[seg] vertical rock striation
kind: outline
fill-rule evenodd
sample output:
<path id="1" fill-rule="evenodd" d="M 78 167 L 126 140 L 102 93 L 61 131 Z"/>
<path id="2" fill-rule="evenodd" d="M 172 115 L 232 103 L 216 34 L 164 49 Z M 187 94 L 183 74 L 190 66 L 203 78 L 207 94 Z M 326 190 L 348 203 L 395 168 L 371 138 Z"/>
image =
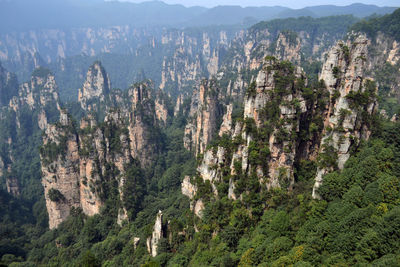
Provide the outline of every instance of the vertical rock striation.
<path id="1" fill-rule="evenodd" d="M 222 182 L 224 176 L 230 175 L 228 197 L 235 200 L 238 196 L 236 183 L 243 177 L 255 176 L 261 186 L 267 189 L 275 187 L 291 188 L 294 182 L 294 165 L 298 147 L 295 138 L 299 134 L 302 115 L 307 112 L 306 102 L 302 95 L 302 87 L 306 81 L 305 77 L 301 69 L 293 67 L 290 63 L 279 62 L 272 58 L 266 61 L 256 80 L 250 85 L 244 100 L 244 111 L 243 118 L 236 122 L 232 122 L 232 106 L 228 106 L 220 130 L 220 135 L 229 134 L 231 145 L 220 145 L 204 151 L 203 161 L 199 164 L 198 169 L 199 176 L 205 181 L 210 181 L 214 195 L 219 195 L 216 185 L 217 182 Z M 188 193 L 190 180 L 186 179 L 182 185 L 182 191 L 192 199 L 194 198 Z M 201 214 L 198 209 L 196 214 Z M 193 184 L 191 188 L 197 188 Z"/>
<path id="2" fill-rule="evenodd" d="M 152 97 L 151 90 L 150 91 L 151 84 L 147 83 L 141 83 L 133 86 L 128 90 L 129 97 L 131 102 L 131 111 L 129 117 L 129 123 L 128 127 L 130 143 L 131 155 L 134 158 L 140 159 L 142 166 L 148 166 L 151 164 L 153 157 L 158 151 L 157 139 L 156 137 L 158 133 L 157 122 L 156 106 Z"/>
<path id="3" fill-rule="evenodd" d="M 155 223 L 153 229 L 152 236 L 147 239 L 147 248 L 149 253 L 154 257 L 156 257 L 158 253 L 157 251 L 160 239 L 164 236 L 163 225 L 162 221 L 163 217 L 162 211 L 160 210 L 157 215 Z"/>
<path id="4" fill-rule="evenodd" d="M 111 83 L 108 75 L 103 67 L 99 61 L 96 61 L 89 67 L 83 87 L 79 90 L 78 101 L 80 102 L 82 109 L 88 111 L 96 109 L 96 102 L 104 102 L 109 93 L 111 89 Z"/>
<path id="5" fill-rule="evenodd" d="M 322 68 L 320 79 L 325 82 L 330 94 L 330 99 L 327 116 L 324 121 L 324 127 L 320 153 L 321 158 L 315 181 L 313 192 L 313 197 L 318 198 L 317 190 L 323 182 L 323 175 L 335 169 L 343 169 L 344 165 L 350 156 L 350 151 L 353 146 L 357 146 L 362 139 L 368 139 L 370 135 L 369 124 L 368 118 L 377 110 L 377 102 L 376 95 L 377 89 L 375 83 L 371 80 L 365 77 L 366 66 L 367 66 L 369 40 L 365 36 L 361 35 L 352 41 L 350 40 L 345 43 L 340 42 L 330 50 L 326 61 Z"/>
<path id="6" fill-rule="evenodd" d="M 75 208 L 80 207 L 79 176 L 79 147 L 77 134 L 73 130 L 72 123 L 66 113 L 61 113 L 60 119 L 60 123 L 56 125 L 50 125 L 46 130 L 43 140 L 44 146 L 41 151 L 42 171 L 42 184 L 44 188 L 47 209 L 49 216 L 49 225 L 50 229 L 55 228 L 69 216 L 71 207 Z"/>
<path id="7" fill-rule="evenodd" d="M 188 123 L 185 128 L 184 143 L 185 148 L 193 152 L 197 155 L 205 152 L 206 147 L 212 139 L 218 126 L 217 121 L 221 114 L 221 106 L 218 99 L 218 88 L 214 82 L 203 80 L 200 85 L 198 90 L 195 91 L 193 96 L 189 114 L 190 118 Z"/>
<path id="8" fill-rule="evenodd" d="M 312 197 L 318 197 L 317 190 L 323 179 L 323 175 L 331 171 L 343 168 L 350 155 L 351 149 L 359 144 L 360 140 L 368 139 L 370 135 L 371 118 L 377 110 L 376 85 L 372 80 L 367 78 L 365 72 L 367 64 L 369 42 L 365 36 L 359 35 L 345 43 L 341 42 L 334 46 L 328 55 L 320 76 L 320 83 L 310 88 L 306 87 L 308 82 L 301 68 L 295 67 L 287 61 L 279 61 L 272 57 L 267 57 L 255 80 L 249 86 L 243 102 L 244 111 L 242 120 L 233 121 L 229 106 L 221 124 L 220 135 L 228 134 L 230 141 L 223 137 L 222 142 L 203 152 L 203 159 L 198 167 L 198 175 L 201 181 L 210 181 L 213 196 L 219 197 L 218 184 L 222 182 L 229 183 L 227 192 L 229 199 L 237 199 L 244 194 L 249 194 L 248 187 L 254 180 L 258 180 L 260 191 L 275 188 L 291 189 L 295 183 L 295 167 L 298 162 L 305 159 L 317 161 L 318 168 Z M 181 191 L 192 200 L 196 199 L 193 189 L 198 188 L 198 184 L 190 185 L 190 179 L 185 179 Z M 193 179 L 198 183 L 199 179 Z"/>
<path id="9" fill-rule="evenodd" d="M 112 183 L 118 185 L 118 192 L 121 205 L 119 210 L 118 223 L 128 219 L 128 213 L 124 205 L 124 188 L 127 177 L 127 171 L 136 159 L 144 167 L 150 166 L 159 148 L 159 126 L 167 122 L 165 102 L 158 100 L 158 108 L 161 115 L 157 116 L 156 100 L 152 96 L 149 82 L 132 85 L 121 101 L 117 101 L 118 107 L 105 105 L 105 117 L 103 122 L 98 122 L 93 112 L 89 112 L 81 121 L 78 129 L 65 111 L 62 111 L 59 123 L 47 126 L 43 140 L 43 146 L 41 150 L 41 158 L 43 177 L 42 183 L 45 189 L 50 227 L 55 228 L 67 218 L 72 207 L 81 208 L 85 214 L 90 216 L 99 213 L 106 199 L 116 192 L 105 184 Z M 55 191 L 59 198 L 53 198 Z M 102 99 L 102 94 L 98 94 L 98 99 Z"/>

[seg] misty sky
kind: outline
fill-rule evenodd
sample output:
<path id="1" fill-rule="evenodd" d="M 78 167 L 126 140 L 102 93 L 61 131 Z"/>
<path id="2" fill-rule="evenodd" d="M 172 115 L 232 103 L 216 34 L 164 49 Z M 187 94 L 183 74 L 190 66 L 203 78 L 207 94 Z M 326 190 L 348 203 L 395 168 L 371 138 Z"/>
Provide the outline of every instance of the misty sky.
<path id="1" fill-rule="evenodd" d="M 230 5 L 253 6 L 272 6 L 276 5 L 289 7 L 292 8 L 300 8 L 308 6 L 323 5 L 329 4 L 338 5 L 348 5 L 356 2 L 360 3 L 369 4 L 374 4 L 380 6 L 392 6 L 396 7 L 400 6 L 400 0 L 335 0 L 272 0 L 164 0 L 162 1 L 171 4 L 182 4 L 186 6 L 192 6 L 196 5 L 201 6 L 211 7 L 219 5 Z M 144 2 L 144 0 L 124 0 L 122 1 L 139 2 Z"/>

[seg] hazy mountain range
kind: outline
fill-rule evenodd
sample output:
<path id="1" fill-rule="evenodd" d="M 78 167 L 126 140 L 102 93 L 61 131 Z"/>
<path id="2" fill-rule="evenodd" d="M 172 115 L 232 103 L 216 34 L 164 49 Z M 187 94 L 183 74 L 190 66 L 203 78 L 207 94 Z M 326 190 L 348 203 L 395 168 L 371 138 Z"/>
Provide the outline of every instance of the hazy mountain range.
<path id="1" fill-rule="evenodd" d="M 198 7 L 185 7 L 181 5 L 170 5 L 160 1 L 156 1 L 140 3 L 116 2 L 106 2 L 102 0 L 91 0 L 87 1 L 71 0 L 0 0 L 0 32 L 21 31 L 44 28 L 63 28 L 91 26 L 131 25 L 138 26 L 156 26 L 154 25 L 181 27 L 196 26 L 244 24 L 250 24 L 260 21 L 281 18 L 307 16 L 318 17 L 336 15 L 351 14 L 357 17 L 365 17 L 374 14 L 386 14 L 394 11 L 395 7 L 379 7 L 374 5 L 354 4 L 347 6 L 341 6 L 325 5 L 308 7 L 301 9 L 293 9 L 279 6 L 269 7 L 248 7 L 244 8 L 239 6 L 220 6 L 212 8 Z"/>

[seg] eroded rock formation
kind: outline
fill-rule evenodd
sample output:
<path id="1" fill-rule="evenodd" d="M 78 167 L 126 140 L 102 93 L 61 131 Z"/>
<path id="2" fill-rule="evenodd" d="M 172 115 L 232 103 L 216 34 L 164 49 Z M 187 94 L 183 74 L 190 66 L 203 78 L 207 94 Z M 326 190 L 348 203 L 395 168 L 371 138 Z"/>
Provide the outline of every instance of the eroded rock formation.
<path id="1" fill-rule="evenodd" d="M 162 211 L 159 211 L 157 215 L 153 229 L 152 236 L 148 238 L 146 243 L 148 251 L 153 257 L 156 257 L 158 253 L 158 251 L 157 251 L 160 239 L 164 236 L 163 225 L 163 216 Z"/>
<path id="2" fill-rule="evenodd" d="M 44 188 L 47 209 L 49 216 L 49 225 L 50 229 L 55 228 L 69 216 L 71 207 L 75 208 L 80 207 L 80 194 L 79 189 L 80 185 L 79 168 L 79 147 L 77 134 L 73 130 L 71 122 L 64 112 L 60 118 L 60 124 L 56 125 L 51 125 L 46 129 L 46 133 L 43 138 L 43 142 L 44 146 L 41 151 L 42 171 L 42 184 Z"/>
<path id="3" fill-rule="evenodd" d="M 323 161 L 317 172 L 313 193 L 314 198 L 318 197 L 317 190 L 323 181 L 323 175 L 335 169 L 343 169 L 344 165 L 350 156 L 350 150 L 352 146 L 357 146 L 361 140 L 368 139 L 370 135 L 369 124 L 364 116 L 370 116 L 377 111 L 377 104 L 376 95 L 377 89 L 375 83 L 370 79 L 365 76 L 365 72 L 367 64 L 369 39 L 362 35 L 354 39 L 354 41 L 340 42 L 332 48 L 322 69 L 320 79 L 324 80 L 331 96 L 327 116 L 324 121 L 324 128 L 320 154 L 325 157 L 334 157 L 334 164 Z"/>
<path id="4" fill-rule="evenodd" d="M 54 228 L 67 218 L 72 207 L 81 208 L 85 214 L 90 216 L 98 213 L 108 195 L 110 189 L 101 185 L 108 181 L 116 181 L 118 185 L 118 190 L 121 203 L 124 203 L 124 187 L 126 180 L 126 171 L 132 164 L 134 158 L 143 166 L 150 166 L 157 149 L 157 133 L 158 125 L 165 123 L 163 117 L 157 118 L 156 105 L 151 93 L 150 84 L 146 83 L 133 85 L 126 93 L 126 97 L 120 104 L 120 108 L 106 106 L 106 114 L 103 122 L 99 123 L 95 117 L 95 113 L 90 113 L 80 121 L 79 130 L 65 111 L 62 111 L 59 123 L 47 126 L 43 141 L 43 147 L 41 153 L 41 158 L 43 177 L 42 183 L 45 189 L 47 207 L 49 215 L 50 227 Z M 126 208 L 122 205 L 119 210 L 118 224 L 129 218 Z M 59 198 L 54 199 L 49 192 L 58 192 Z"/>
<path id="5" fill-rule="evenodd" d="M 194 92 L 190 109 L 190 115 L 189 123 L 185 126 L 184 143 L 185 148 L 197 154 L 205 152 L 206 147 L 213 138 L 218 126 L 217 124 L 217 120 L 221 114 L 221 106 L 218 99 L 218 89 L 213 81 L 209 81 L 203 80 L 199 87 L 199 89 Z"/>
<path id="6" fill-rule="evenodd" d="M 91 110 L 96 109 L 96 102 L 104 102 L 109 93 L 111 89 L 111 83 L 109 77 L 104 68 L 98 60 L 94 64 L 89 67 L 83 87 L 79 90 L 78 101 L 80 102 L 82 109 L 90 111 Z"/>
<path id="7" fill-rule="evenodd" d="M 320 76 L 321 82 L 312 89 L 307 88 L 307 80 L 302 70 L 285 61 L 280 62 L 272 57 L 267 57 L 255 81 L 249 86 L 244 101 L 244 112 L 242 120 L 232 121 L 229 105 L 221 124 L 220 135 L 226 134 L 230 135 L 231 143 L 224 142 L 203 152 L 203 159 L 198 167 L 198 175 L 205 181 L 210 181 L 211 188 L 215 196 L 219 195 L 216 184 L 221 182 L 230 173 L 228 192 L 229 199 L 236 199 L 247 192 L 242 180 L 256 179 L 259 183 L 262 191 L 278 187 L 291 190 L 295 182 L 294 171 L 296 163 L 303 159 L 318 160 L 318 169 L 313 194 L 314 198 L 325 173 L 342 168 L 349 157 L 351 148 L 358 145 L 360 140 L 369 138 L 369 117 L 375 113 L 377 108 L 375 83 L 366 77 L 365 71 L 367 63 L 367 47 L 369 43 L 365 36 L 360 35 L 352 41 L 338 43 L 328 55 Z M 182 184 L 182 192 L 191 199 L 195 199 L 196 184 L 190 184 L 190 179 L 186 178 Z M 334 157 L 333 165 L 327 165 L 326 157 Z"/>
<path id="8" fill-rule="evenodd" d="M 2 106 L 6 106 L 8 105 L 11 98 L 17 94 L 18 86 L 18 82 L 16 76 L 8 71 L 2 67 L 1 62 L 0 65 L 0 107 Z"/>

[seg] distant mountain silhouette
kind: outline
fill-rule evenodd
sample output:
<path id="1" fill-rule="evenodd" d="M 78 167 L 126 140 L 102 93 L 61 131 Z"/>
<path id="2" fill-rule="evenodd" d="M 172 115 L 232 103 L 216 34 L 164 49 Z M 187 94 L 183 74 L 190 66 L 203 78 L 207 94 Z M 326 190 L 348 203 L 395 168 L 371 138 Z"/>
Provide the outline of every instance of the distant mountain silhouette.
<path id="1" fill-rule="evenodd" d="M 91 0 L 87 1 L 75 0 L 0 0 L 0 32 L 22 31 L 45 28 L 61 28 L 124 25 L 145 26 L 172 26 L 177 27 L 239 24 L 279 18 L 298 17 L 303 16 L 320 17 L 334 15 L 350 14 L 360 18 L 374 14 L 386 14 L 394 11 L 395 7 L 379 7 L 374 5 L 356 4 L 345 6 L 324 5 L 308 7 L 301 9 L 292 9 L 278 6 L 272 7 L 249 7 L 243 8 L 239 6 L 218 6 L 213 8 L 195 7 L 185 7 L 181 5 L 170 5 L 160 1 L 153 1 L 141 3 L 115 2 L 105 2 L 101 0 Z"/>

